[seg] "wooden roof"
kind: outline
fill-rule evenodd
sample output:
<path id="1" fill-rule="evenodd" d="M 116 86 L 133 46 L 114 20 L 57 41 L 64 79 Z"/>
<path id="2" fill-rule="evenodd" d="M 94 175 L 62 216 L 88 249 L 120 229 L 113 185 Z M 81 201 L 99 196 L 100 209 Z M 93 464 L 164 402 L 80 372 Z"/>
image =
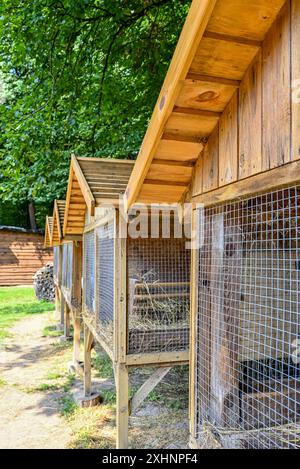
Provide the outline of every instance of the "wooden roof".
<path id="1" fill-rule="evenodd" d="M 51 241 L 51 245 L 53 246 L 61 244 L 63 240 L 63 226 L 65 213 L 66 201 L 62 200 L 55 200 L 54 204 L 53 217 L 53 223 Z"/>
<path id="2" fill-rule="evenodd" d="M 125 193 L 125 205 L 128 207 L 136 202 L 144 203 L 159 202 L 171 203 L 180 201 L 188 189 L 192 177 L 193 167 L 209 136 L 216 126 L 222 113 L 238 88 L 247 70 L 260 49 L 263 40 L 285 2 L 284 0 L 193 0 L 191 7 L 158 99 Z"/>
<path id="3" fill-rule="evenodd" d="M 44 247 L 46 248 L 51 247 L 52 228 L 53 224 L 53 217 L 47 216 L 46 217 L 45 231 L 44 242 Z"/>
<path id="4" fill-rule="evenodd" d="M 94 216 L 94 208 L 103 204 L 111 204 L 116 205 L 119 201 L 119 196 L 124 194 L 134 163 L 133 161 L 112 159 L 80 157 L 72 156 L 71 161 L 67 194 L 66 201 L 66 207 L 63 233 L 70 236 L 81 235 L 83 232 L 85 221 L 85 213 L 87 208 L 91 216 Z"/>

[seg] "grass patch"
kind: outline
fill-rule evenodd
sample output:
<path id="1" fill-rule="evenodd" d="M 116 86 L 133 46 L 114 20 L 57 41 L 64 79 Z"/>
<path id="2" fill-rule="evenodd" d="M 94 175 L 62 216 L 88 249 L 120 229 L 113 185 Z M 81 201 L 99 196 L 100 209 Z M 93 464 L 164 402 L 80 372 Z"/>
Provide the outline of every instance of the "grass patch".
<path id="1" fill-rule="evenodd" d="M 57 329 L 56 325 L 51 325 L 44 327 L 42 335 L 44 337 L 58 337 L 62 335 L 62 331 L 57 330 Z"/>
<path id="2" fill-rule="evenodd" d="M 96 369 L 97 373 L 97 377 L 108 379 L 113 378 L 114 376 L 113 368 L 111 359 L 106 355 L 104 354 L 97 354 L 93 356 L 92 361 L 92 366 Z"/>
<path id="3" fill-rule="evenodd" d="M 18 320 L 31 315 L 52 311 L 54 310 L 54 304 L 43 301 L 38 301 L 35 296 L 34 291 L 32 287 L 0 287 L 0 339 L 6 338 L 10 336 L 8 329 Z"/>
<path id="4" fill-rule="evenodd" d="M 68 422 L 71 428 L 73 435 L 69 447 L 75 449 L 110 449 L 115 447 L 115 421 L 111 405 L 107 404 L 102 404 L 102 405 L 90 408 L 77 408 L 68 418 Z"/>
<path id="5" fill-rule="evenodd" d="M 72 396 L 68 395 L 60 398 L 59 401 L 62 407 L 61 410 L 61 415 L 65 417 L 68 417 L 72 415 L 78 407 Z"/>

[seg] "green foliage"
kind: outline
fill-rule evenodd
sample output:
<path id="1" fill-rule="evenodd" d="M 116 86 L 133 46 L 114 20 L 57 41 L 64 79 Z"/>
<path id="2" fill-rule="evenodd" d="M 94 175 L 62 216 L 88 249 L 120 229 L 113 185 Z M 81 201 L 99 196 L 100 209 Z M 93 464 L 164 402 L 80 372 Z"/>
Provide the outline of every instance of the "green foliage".
<path id="1" fill-rule="evenodd" d="M 0 339 L 10 336 L 9 335 L 8 329 L 13 326 L 14 322 L 27 316 L 34 314 L 40 314 L 44 312 L 52 311 L 54 308 L 54 304 L 43 301 L 38 301 L 35 297 L 34 292 L 32 287 L 0 287 Z"/>
<path id="2" fill-rule="evenodd" d="M 97 371 L 97 376 L 101 378 L 105 378 L 109 379 L 114 377 L 114 375 L 112 363 L 111 359 L 105 354 L 100 354 L 102 355 L 96 354 L 92 359 L 92 365 Z"/>
<path id="3" fill-rule="evenodd" d="M 59 399 L 59 401 L 61 405 L 61 415 L 65 417 L 68 417 L 72 415 L 76 410 L 78 406 L 77 405 L 73 398 L 69 395 L 65 396 L 63 396 L 63 397 Z"/>
<path id="4" fill-rule="evenodd" d="M 45 212 L 50 209 L 53 198 L 64 197 L 67 182 L 70 153 L 102 157 L 135 158 L 139 148 L 190 3 L 182 0 L 49 0 L 24 2 L 20 0 L 2 0 L 0 7 L 0 104 L 1 108 L 0 127 L 0 201 L 13 201 L 18 203 L 33 200 L 38 208 L 38 220 L 40 224 Z"/>
<path id="5" fill-rule="evenodd" d="M 17 203 L 10 203 L 9 201 L 3 202 L 0 201 L 0 225 L 12 226 L 16 226 L 26 228 L 28 227 L 29 220 L 28 219 L 28 211 L 26 203 L 15 204 Z"/>

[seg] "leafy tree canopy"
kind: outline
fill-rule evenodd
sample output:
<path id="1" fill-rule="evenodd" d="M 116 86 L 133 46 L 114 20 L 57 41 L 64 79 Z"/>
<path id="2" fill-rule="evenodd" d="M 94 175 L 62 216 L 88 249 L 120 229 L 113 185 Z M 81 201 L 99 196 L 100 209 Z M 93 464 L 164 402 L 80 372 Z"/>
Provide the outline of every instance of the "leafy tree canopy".
<path id="1" fill-rule="evenodd" d="M 67 180 L 69 157 L 72 152 L 82 155 L 119 158 L 135 158 L 137 153 L 189 7 L 189 2 L 180 0 L 2 0 L 0 6 L 0 176 L 0 201 L 19 203 L 33 200 L 39 209 L 38 219 L 41 223 L 54 198 L 64 196 Z"/>

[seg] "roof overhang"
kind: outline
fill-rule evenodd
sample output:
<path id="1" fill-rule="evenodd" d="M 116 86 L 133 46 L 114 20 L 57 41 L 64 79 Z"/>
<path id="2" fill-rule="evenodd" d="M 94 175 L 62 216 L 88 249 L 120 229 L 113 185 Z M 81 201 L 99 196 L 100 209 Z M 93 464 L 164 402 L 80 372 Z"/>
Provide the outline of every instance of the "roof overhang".
<path id="1" fill-rule="evenodd" d="M 69 176 L 63 232 L 64 237 L 77 236 L 82 236 L 84 229 L 86 212 L 92 218 L 95 214 L 95 208 L 102 206 L 118 206 L 121 199 L 125 191 L 134 163 L 128 160 L 123 160 L 102 158 L 80 157 L 72 155 Z"/>
<path id="2" fill-rule="evenodd" d="M 51 238 L 51 245 L 53 246 L 60 245 L 63 241 L 63 229 L 62 231 L 65 209 L 65 201 L 63 200 L 55 200 L 54 203 L 53 216 L 53 220 Z"/>
<path id="3" fill-rule="evenodd" d="M 51 247 L 52 228 L 53 222 L 53 217 L 46 216 L 45 230 L 44 243 L 44 247 L 47 248 Z"/>
<path id="4" fill-rule="evenodd" d="M 209 137 L 215 129 L 224 110 L 235 94 L 247 70 L 260 50 L 262 42 L 286 0 L 257 0 L 253 3 L 242 0 L 193 0 L 192 4 L 154 110 L 124 196 L 125 207 L 129 208 L 133 203 L 175 203 L 180 202 L 189 188 L 192 178 L 192 169 L 205 146 Z"/>

